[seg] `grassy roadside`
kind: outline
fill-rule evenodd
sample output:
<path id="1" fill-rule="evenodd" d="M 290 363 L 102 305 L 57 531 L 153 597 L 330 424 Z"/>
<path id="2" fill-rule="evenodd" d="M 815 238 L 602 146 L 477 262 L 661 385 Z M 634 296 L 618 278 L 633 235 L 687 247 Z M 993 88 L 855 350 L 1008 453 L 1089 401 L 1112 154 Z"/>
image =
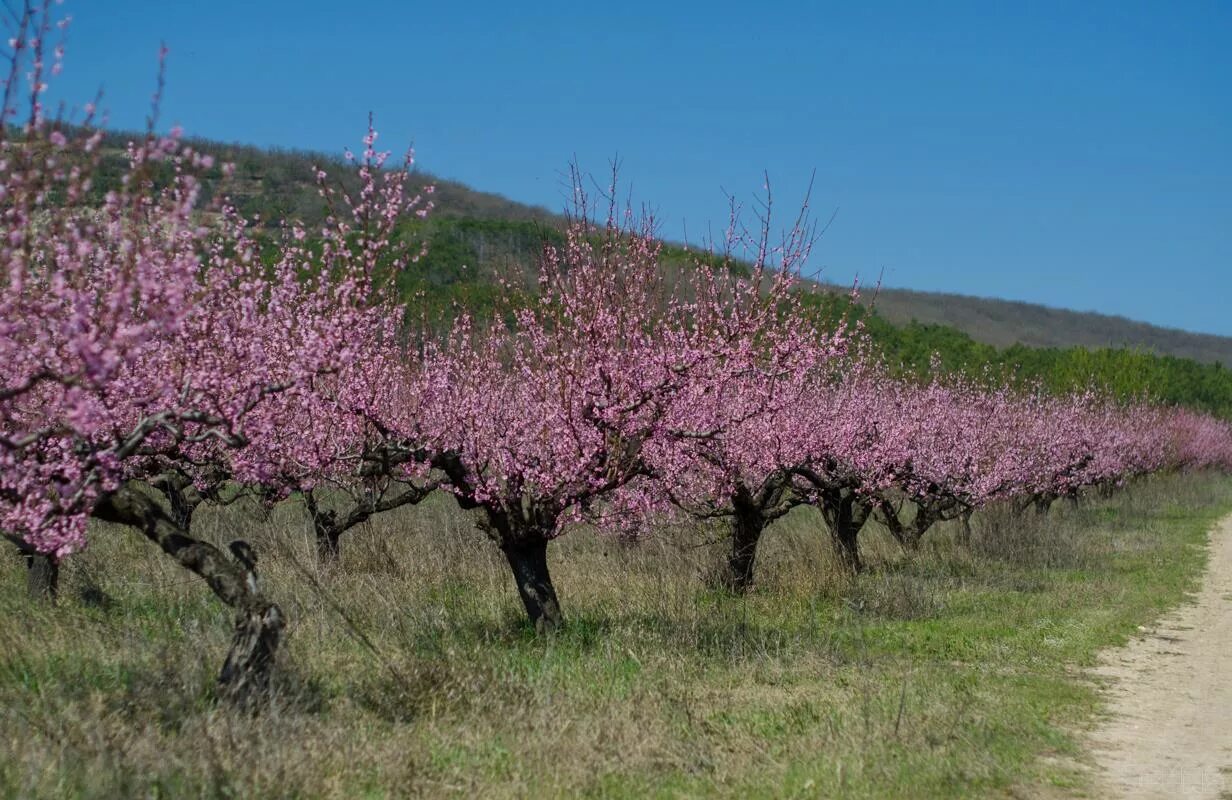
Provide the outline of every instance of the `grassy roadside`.
<path id="1" fill-rule="evenodd" d="M 1096 689 L 1078 668 L 1181 599 L 1200 576 L 1209 524 L 1232 507 L 1232 480 L 1212 477 L 1167 477 L 1136 486 L 1121 495 L 1023 521 L 990 512 L 979 518 L 971 549 L 957 547 L 944 529 L 917 558 L 903 558 L 880 535 L 869 536 L 871 571 L 854 582 L 839 578 L 816 519 L 802 510 L 775 525 L 765 542 L 757 592 L 740 599 L 707 590 L 701 577 L 717 556 L 707 530 L 675 530 L 640 546 L 621 545 L 576 532 L 553 546 L 554 572 L 570 623 L 564 634 L 538 641 L 523 629 L 505 565 L 445 498 L 352 533 L 341 568 L 321 571 L 313 564 L 300 509 L 286 506 L 264 521 L 251 511 L 204 512 L 200 530 L 213 539 L 250 538 L 263 555 L 264 575 L 292 621 L 281 700 L 258 720 L 211 706 L 209 689 L 228 636 L 228 615 L 193 579 L 128 531 L 103 529 L 91 550 L 66 565 L 60 606 L 31 610 L 17 558 L 0 558 L 0 797 L 267 797 L 504 796 L 960 797 L 1081 788 L 1082 774 L 1065 765 L 1083 757 L 1072 735 L 1097 709 Z"/>

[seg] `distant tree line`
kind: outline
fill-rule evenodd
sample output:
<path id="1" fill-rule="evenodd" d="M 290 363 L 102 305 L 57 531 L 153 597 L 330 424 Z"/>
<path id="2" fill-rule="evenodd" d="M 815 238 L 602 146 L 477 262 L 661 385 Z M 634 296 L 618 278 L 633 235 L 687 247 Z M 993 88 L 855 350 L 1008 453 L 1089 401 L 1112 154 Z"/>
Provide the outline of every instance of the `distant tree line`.
<path id="1" fill-rule="evenodd" d="M 809 300 L 820 317 L 839 319 L 845 315 L 860 320 L 882 359 L 898 374 L 923 378 L 937 371 L 1021 386 L 1039 385 L 1058 395 L 1093 387 L 1123 400 L 1148 400 L 1163 404 L 1189 407 L 1232 419 L 1232 370 L 1218 362 L 1209 364 L 1134 348 L 1036 347 L 1018 345 L 1002 348 L 979 342 L 955 327 L 914 322 L 898 327 L 865 306 L 853 304 L 847 297 L 828 292 L 814 294 Z"/>

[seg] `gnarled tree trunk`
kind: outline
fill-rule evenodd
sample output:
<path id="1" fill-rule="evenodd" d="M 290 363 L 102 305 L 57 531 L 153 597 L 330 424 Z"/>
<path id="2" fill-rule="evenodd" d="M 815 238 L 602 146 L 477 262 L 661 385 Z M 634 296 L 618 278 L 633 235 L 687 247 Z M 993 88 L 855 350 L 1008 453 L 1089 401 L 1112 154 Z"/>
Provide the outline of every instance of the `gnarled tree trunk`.
<path id="1" fill-rule="evenodd" d="M 267 693 L 275 656 L 285 623 L 281 609 L 266 596 L 256 576 L 256 556 L 246 542 L 238 540 L 231 543 L 232 559 L 211 544 L 193 538 L 151 498 L 126 485 L 100 500 L 94 510 L 95 517 L 136 528 L 184 567 L 204 579 L 216 596 L 235 611 L 235 628 L 231 646 L 218 679 L 219 695 L 225 699 L 246 707 L 259 702 Z"/>
<path id="2" fill-rule="evenodd" d="M 52 556 L 39 553 L 29 552 L 23 554 L 27 569 L 27 593 L 30 600 L 54 603 L 58 597 L 59 581 L 59 561 Z"/>
<path id="3" fill-rule="evenodd" d="M 911 502 L 916 511 L 908 523 L 900 517 L 905 503 L 896 509 L 885 501 L 880 501 L 875 510 L 891 534 L 906 552 L 913 553 L 918 551 L 924 535 L 939 522 L 962 518 L 966 527 L 965 534 L 969 534 L 969 510 L 956 498 L 937 498 L 924 501 L 916 500 Z"/>
<path id="4" fill-rule="evenodd" d="M 959 542 L 962 546 L 967 547 L 971 546 L 973 532 L 971 522 L 975 509 L 973 508 L 968 508 L 960 514 L 961 523 L 961 527 L 959 535 Z"/>
<path id="5" fill-rule="evenodd" d="M 538 633 L 552 632 L 564 626 L 564 618 L 547 565 L 547 545 L 556 526 L 561 509 L 536 505 L 530 497 L 524 497 L 520 508 L 514 512 L 497 502 L 481 503 L 476 500 L 465 468 L 455 453 L 441 453 L 432 460 L 432 466 L 444 472 L 455 490 L 454 497 L 462 509 L 482 511 L 483 516 L 478 524 L 501 548 L 511 569 L 519 595 L 529 619 Z"/>
<path id="6" fill-rule="evenodd" d="M 319 508 L 314 491 L 308 488 L 302 494 L 313 525 L 319 561 L 324 564 L 335 564 L 340 557 L 340 538 L 346 532 L 370 519 L 374 515 L 387 512 L 404 506 L 417 504 L 429 496 L 435 488 L 435 483 L 422 486 L 407 483 L 399 484 L 400 489 L 390 494 L 385 488 L 372 496 L 356 499 L 350 509 L 343 516 L 334 510 L 323 510 Z"/>
<path id="7" fill-rule="evenodd" d="M 758 543 L 768 521 L 755 504 L 737 496 L 733 505 L 735 513 L 732 518 L 732 544 L 722 579 L 723 587 L 737 593 L 745 593 L 751 588 L 754 582 L 755 563 Z"/>
<path id="8" fill-rule="evenodd" d="M 314 526 L 316 546 L 319 562 L 323 564 L 333 564 L 338 562 L 340 558 L 340 539 L 342 531 L 333 526 L 320 524 L 317 520 L 314 520 Z"/>
<path id="9" fill-rule="evenodd" d="M 59 560 L 52 556 L 38 552 L 31 547 L 21 538 L 0 530 L 0 538 L 7 539 L 16 546 L 27 568 L 27 595 L 32 601 L 53 603 L 57 600 L 59 585 Z"/>
<path id="10" fill-rule="evenodd" d="M 517 589 L 529 619 L 539 633 L 551 632 L 560 628 L 565 622 L 548 568 L 546 555 L 548 539 L 542 536 L 506 540 L 500 543 L 513 574 Z"/>
<path id="11" fill-rule="evenodd" d="M 151 482 L 151 486 L 161 492 L 168 501 L 172 521 L 186 532 L 191 531 L 193 518 L 196 510 L 202 503 L 204 498 L 187 475 L 179 471 L 170 471 L 159 476 Z"/>
<path id="12" fill-rule="evenodd" d="M 918 525 L 921 511 L 917 509 L 917 516 L 909 523 L 904 523 L 899 515 L 900 511 L 884 506 L 878 509 L 880 512 L 879 517 L 893 537 L 906 552 L 912 553 L 917 552 L 923 535 Z"/>
<path id="13" fill-rule="evenodd" d="M 786 470 L 777 470 L 767 476 L 760 484 L 752 487 L 742 482 L 737 482 L 726 499 L 729 504 L 732 530 L 731 547 L 726 560 L 718 573 L 718 582 L 725 588 L 736 593 L 745 593 L 754 585 L 756 556 L 761 536 L 769 524 L 785 515 L 793 508 L 803 502 L 803 497 L 794 490 L 791 473 Z M 702 514 L 707 518 L 713 514 Z"/>
<path id="14" fill-rule="evenodd" d="M 310 489 L 303 492 L 304 502 L 313 526 L 317 553 L 319 562 L 323 564 L 332 564 L 337 562 L 340 556 L 340 548 L 339 541 L 343 531 L 338 521 L 336 512 L 332 510 L 321 510 L 318 506 L 314 491 Z"/>
<path id="15" fill-rule="evenodd" d="M 872 506 L 869 501 L 861 497 L 852 489 L 826 489 L 819 492 L 820 501 L 819 506 L 829 527 L 835 550 L 844 568 L 852 574 L 859 573 L 863 567 L 859 552 L 858 535 L 871 513 Z"/>

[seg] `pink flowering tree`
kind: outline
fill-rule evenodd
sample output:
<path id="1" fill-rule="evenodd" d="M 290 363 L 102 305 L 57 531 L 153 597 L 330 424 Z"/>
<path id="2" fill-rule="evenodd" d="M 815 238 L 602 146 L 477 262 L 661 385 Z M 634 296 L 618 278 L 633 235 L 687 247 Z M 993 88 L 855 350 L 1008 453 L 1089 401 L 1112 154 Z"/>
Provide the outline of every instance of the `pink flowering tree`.
<path id="1" fill-rule="evenodd" d="M 862 568 L 857 537 L 878 504 L 878 494 L 893 485 L 900 466 L 908 457 L 902 433 L 906 418 L 901 411 L 903 386 L 892 380 L 878 364 L 856 356 L 842 373 L 841 379 L 817 386 L 796 409 L 802 418 L 798 428 L 807 433 L 803 444 L 807 457 L 792 471 L 807 501 L 819 510 L 827 525 L 835 551 L 845 568 L 854 572 Z"/>
<path id="2" fill-rule="evenodd" d="M 443 348 L 427 357 L 418 396 L 426 398 L 420 419 L 435 467 L 448 477 L 448 487 L 463 508 L 478 510 L 481 527 L 505 553 L 528 617 L 538 630 L 552 630 L 564 621 L 547 565 L 547 544 L 598 501 L 645 471 L 641 445 L 655 432 L 670 397 L 697 356 L 677 341 L 684 331 L 657 329 L 661 305 L 670 295 L 659 261 L 659 247 L 649 228 L 626 230 L 613 219 L 596 231 L 584 215 L 571 224 L 564 249 L 546 249 L 539 278 L 539 296 L 502 309 L 490 326 L 478 328 L 463 314 Z"/>
<path id="3" fill-rule="evenodd" d="M 223 682 L 244 692 L 263 679 L 282 626 L 282 614 L 258 586 L 249 550 L 237 544 L 235 560 L 207 543 L 188 538 L 154 500 L 124 483 L 156 459 L 175 459 L 186 449 L 240 446 L 246 438 L 241 425 L 245 413 L 282 384 L 278 377 L 262 372 L 235 374 L 226 343 L 220 349 L 216 372 L 203 363 L 178 373 L 163 367 L 191 365 L 174 353 L 190 331 L 240 333 L 246 312 L 230 287 L 250 271 L 237 257 L 227 261 L 235 271 L 212 273 L 199 282 L 203 253 L 244 252 L 244 241 L 221 242 L 230 232 L 205 228 L 194 213 L 199 183 L 194 173 L 207 165 L 174 137 L 154 138 L 130 146 L 127 179 L 98 206 L 88 204 L 91 159 L 98 136 L 84 131 L 71 137 L 36 117 L 18 133 L 10 126 L 1 145 L 0 183 L 7 198 L 0 261 L 4 270 L 0 356 L 13 366 L 0 391 L 0 527 L 23 548 L 55 562 L 85 545 L 89 516 L 135 526 L 186 567 L 203 577 L 219 597 L 237 610 L 237 638 L 223 673 Z M 167 189 L 153 189 L 152 165 L 174 163 L 176 174 Z M 232 299 L 225 318 L 207 321 L 215 290 Z"/>
<path id="4" fill-rule="evenodd" d="M 807 462 L 811 420 L 800 412 L 810 396 L 839 377 L 851 334 L 844 320 L 830 327 L 818 326 L 801 304 L 796 282 L 814 241 L 803 213 L 786 236 L 773 245 L 768 213 L 754 234 L 732 233 L 723 251 L 749 253 L 751 277 L 712 297 L 711 319 L 720 320 L 721 355 L 692 372 L 674 403 L 660 435 L 647 444 L 647 460 L 652 468 L 652 480 L 644 482 L 646 494 L 661 496 L 649 508 L 669 507 L 697 520 L 722 519 L 731 527 L 730 550 L 717 577 L 721 585 L 740 593 L 753 586 L 757 546 L 766 527 L 806 500 L 795 484 L 794 471 Z M 760 287 L 769 282 L 769 293 Z"/>
<path id="5" fill-rule="evenodd" d="M 276 500 L 296 491 L 302 495 L 314 529 L 319 556 L 327 562 L 337 559 L 341 535 L 375 515 L 420 502 L 438 485 L 426 475 L 424 453 L 418 449 L 418 352 L 407 346 L 420 344 L 397 292 L 395 278 L 423 255 L 422 246 L 400 235 L 400 223 L 410 216 L 425 217 L 433 207 L 431 186 L 415 195 L 406 191 L 411 155 L 396 169 L 388 168 L 389 153 L 375 150 L 376 133 L 370 125 L 361 156 L 346 155 L 357 169 L 359 191 L 352 193 L 332 182 L 324 171 L 317 171 L 318 187 L 329 211 L 320 229 L 311 233 L 298 224 L 289 225 L 272 268 L 276 274 L 298 275 L 301 291 L 291 306 L 299 326 L 310 320 L 314 338 L 299 345 L 332 356 L 331 362 L 253 411 L 250 427 L 262 431 L 243 449 L 225 451 L 225 464 L 209 463 L 204 475 L 223 475 L 259 488 L 264 499 Z M 333 496 L 332 507 L 326 507 L 321 497 L 323 489 Z"/>
<path id="6" fill-rule="evenodd" d="M 1164 444 L 1161 449 L 1168 454 L 1167 467 L 1192 470 L 1213 469 L 1232 472 L 1232 423 L 1186 409 L 1177 408 L 1165 410 L 1159 429 L 1164 433 Z"/>
<path id="7" fill-rule="evenodd" d="M 711 435 L 680 409 L 703 401 L 707 385 L 717 392 L 756 361 L 758 348 L 789 350 L 791 341 L 762 341 L 778 321 L 793 281 L 790 271 L 770 274 L 764 253 L 750 275 L 739 275 L 732 258 L 707 259 L 676 277 L 664 267 L 652 220 L 638 221 L 610 204 L 605 221 L 595 224 L 580 190 L 577 210 L 562 247 L 544 249 L 536 295 L 514 300 L 488 327 L 477 330 L 469 319 L 461 317 L 447 346 L 425 364 L 423 423 L 435 467 L 442 471 L 461 506 L 481 512 L 481 525 L 506 555 L 528 617 L 540 631 L 554 628 L 564 620 L 545 558 L 549 541 L 563 533 L 568 522 L 587 516 L 611 521 L 602 509 L 617 491 L 664 468 L 647 457 L 654 444 L 684 423 L 700 435 Z"/>
<path id="8" fill-rule="evenodd" d="M 903 419 L 897 430 L 902 439 L 902 460 L 893 467 L 894 483 L 875 492 L 875 515 L 907 551 L 916 551 L 924 535 L 938 522 L 961 519 L 967 532 L 972 512 L 1013 484 L 1003 468 L 1011 461 L 997 434 L 1003 421 L 1016 412 L 1013 400 L 1005 391 L 981 387 L 968 380 L 936 378 L 925 386 L 902 385 L 895 412 Z"/>
<path id="9" fill-rule="evenodd" d="M 1010 499 L 1017 512 L 1033 507 L 1040 514 L 1046 513 L 1058 498 L 1076 499 L 1082 489 L 1106 479 L 1115 480 L 1120 473 L 1124 447 L 1119 441 L 1122 415 L 1112 406 L 1090 392 L 1058 397 L 1037 390 L 1018 398 L 1012 411 L 1004 416 L 999 431 L 1007 484 L 1001 493 Z M 1103 463 L 1096 462 L 1102 451 Z"/>
<path id="10" fill-rule="evenodd" d="M 267 269 L 245 221 L 228 208 L 199 209 L 202 178 L 218 170 L 210 158 L 183 144 L 177 133 L 149 136 L 127 147 L 128 170 L 100 201 L 95 190 L 101 134 L 88 123 L 68 129 L 43 114 L 44 73 L 58 71 L 46 47 L 52 28 L 45 8 L 26 4 L 14 42 L 0 137 L 0 195 L 3 199 L 0 256 L 0 357 L 11 367 L 0 381 L 0 531 L 26 551 L 56 561 L 85 546 L 91 516 L 136 528 L 209 586 L 236 614 L 235 636 L 219 679 L 223 695 L 243 701 L 259 695 L 266 685 L 285 621 L 256 576 L 256 555 L 245 542 L 232 542 L 229 554 L 192 536 L 184 525 L 133 482 L 176 471 L 204 484 L 206 471 L 219 464 L 241 481 L 263 482 L 277 479 L 283 462 L 274 459 L 284 420 L 267 405 L 315 402 L 316 382 L 337 376 L 358 354 L 347 342 L 372 323 L 383 337 L 402 321 L 386 321 L 389 304 L 375 301 L 371 254 L 381 249 L 360 231 L 336 224 L 336 246 L 360 255 L 324 261 L 328 267 L 305 276 L 302 258 L 286 257 Z M 372 174 L 364 192 L 380 195 L 380 180 Z"/>

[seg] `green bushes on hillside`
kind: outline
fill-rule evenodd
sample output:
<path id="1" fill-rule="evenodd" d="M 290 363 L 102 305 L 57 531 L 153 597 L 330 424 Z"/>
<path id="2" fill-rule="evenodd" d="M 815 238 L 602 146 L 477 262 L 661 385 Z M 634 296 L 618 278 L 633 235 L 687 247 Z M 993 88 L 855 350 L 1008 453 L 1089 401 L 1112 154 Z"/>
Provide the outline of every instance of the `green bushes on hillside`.
<path id="1" fill-rule="evenodd" d="M 868 307 L 852 304 L 848 298 L 831 293 L 812 294 L 811 302 L 820 316 L 836 321 L 844 315 L 859 320 L 883 358 L 902 374 L 925 377 L 938 365 L 942 371 L 976 376 L 986 374 L 992 379 L 1024 386 L 1038 384 L 1058 393 L 1094 388 L 1124 399 L 1148 398 L 1165 404 L 1186 406 L 1232 418 L 1232 370 L 1218 363 L 1206 364 L 1138 349 L 1116 348 L 1038 348 L 1016 345 L 1001 349 L 979 342 L 951 326 L 913 322 L 903 326 L 894 326 Z"/>

